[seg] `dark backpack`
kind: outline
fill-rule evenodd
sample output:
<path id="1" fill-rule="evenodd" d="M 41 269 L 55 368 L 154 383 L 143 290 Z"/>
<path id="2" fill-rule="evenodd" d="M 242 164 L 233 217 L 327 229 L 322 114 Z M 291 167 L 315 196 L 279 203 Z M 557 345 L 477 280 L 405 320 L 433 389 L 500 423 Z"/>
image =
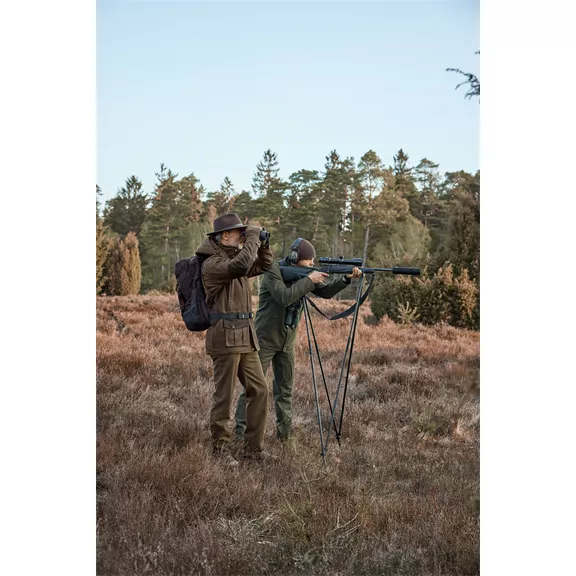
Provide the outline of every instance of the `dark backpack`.
<path id="1" fill-rule="evenodd" d="M 177 291 L 182 317 L 189 331 L 206 331 L 210 326 L 210 310 L 207 304 L 201 276 L 201 267 L 204 260 L 195 256 L 190 258 L 180 260 L 175 265 L 175 273 L 177 284 Z"/>

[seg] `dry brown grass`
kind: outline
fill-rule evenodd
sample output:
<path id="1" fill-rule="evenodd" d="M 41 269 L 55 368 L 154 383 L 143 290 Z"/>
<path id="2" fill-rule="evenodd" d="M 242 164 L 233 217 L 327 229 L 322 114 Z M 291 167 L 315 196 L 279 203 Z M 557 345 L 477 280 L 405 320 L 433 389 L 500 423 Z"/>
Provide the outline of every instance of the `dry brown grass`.
<path id="1" fill-rule="evenodd" d="M 366 305 L 359 323 L 346 407 L 341 448 L 331 439 L 326 465 L 322 464 L 305 330 L 301 325 L 298 342 L 294 399 L 295 441 L 285 446 L 274 441 L 273 408 L 269 415 L 267 449 L 282 458 L 268 463 L 245 462 L 231 470 L 211 458 L 208 423 L 212 392 L 211 361 L 204 353 L 204 335 L 186 331 L 173 295 L 98 298 L 97 308 L 97 439 L 98 573 L 103 576 L 160 575 L 285 575 L 306 574 L 455 575 L 470 576 L 479 573 L 479 521 L 476 503 L 479 489 L 479 408 L 478 404 L 479 334 L 446 326 L 401 326 L 385 320 L 375 325 Z M 340 356 L 344 351 L 349 319 L 332 322 L 313 316 L 333 395 Z M 342 310 L 347 303 L 329 302 L 323 307 L 330 311 Z"/>

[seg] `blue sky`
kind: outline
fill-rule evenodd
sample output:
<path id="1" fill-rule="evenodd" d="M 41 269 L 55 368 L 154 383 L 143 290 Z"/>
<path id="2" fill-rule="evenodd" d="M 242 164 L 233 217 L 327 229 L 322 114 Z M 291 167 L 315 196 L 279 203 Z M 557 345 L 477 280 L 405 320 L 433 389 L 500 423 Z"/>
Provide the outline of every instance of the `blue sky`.
<path id="1" fill-rule="evenodd" d="M 464 99 L 465 87 L 453 90 L 462 77 L 444 71 L 448 66 L 479 73 L 479 4 L 477 0 L 438 2 L 321 3 L 113 2 L 108 0 L 97 3 L 98 44 L 97 48 L 98 130 L 97 182 L 108 200 L 132 173 L 142 179 L 146 191 L 152 192 L 161 161 L 182 177 L 193 172 L 207 189 L 216 189 L 227 175 L 238 192 L 251 186 L 253 172 L 268 147 L 277 153 L 282 178 L 302 168 L 322 170 L 326 156 L 335 148 L 342 157 L 353 156 L 357 162 L 367 150 L 374 149 L 388 166 L 399 148 L 403 148 L 414 165 L 424 156 L 440 164 L 441 172 L 479 169 L 478 147 L 479 101 Z"/>

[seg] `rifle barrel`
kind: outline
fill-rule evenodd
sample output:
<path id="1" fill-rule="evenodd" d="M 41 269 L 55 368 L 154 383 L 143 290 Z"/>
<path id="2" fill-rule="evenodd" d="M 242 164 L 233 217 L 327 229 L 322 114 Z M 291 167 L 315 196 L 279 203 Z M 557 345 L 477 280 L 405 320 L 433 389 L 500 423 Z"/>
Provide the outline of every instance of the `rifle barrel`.
<path id="1" fill-rule="evenodd" d="M 377 272 L 392 272 L 393 274 L 410 275 L 414 275 L 418 276 L 421 272 L 419 268 L 399 267 L 394 267 L 390 268 L 360 268 L 368 273 Z"/>

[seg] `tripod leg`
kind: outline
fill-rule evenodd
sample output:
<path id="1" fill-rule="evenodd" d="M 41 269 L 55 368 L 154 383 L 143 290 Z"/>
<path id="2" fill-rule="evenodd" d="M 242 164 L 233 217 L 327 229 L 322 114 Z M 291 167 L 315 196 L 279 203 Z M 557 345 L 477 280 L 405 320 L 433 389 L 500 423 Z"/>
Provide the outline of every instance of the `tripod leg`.
<path id="1" fill-rule="evenodd" d="M 330 412 L 331 414 L 333 409 L 330 396 L 327 385 L 322 363 L 321 358 L 320 352 L 317 341 L 309 308 L 308 308 L 306 300 L 304 302 L 304 311 L 307 316 L 309 322 L 312 335 L 314 342 L 319 365 L 329 405 Z M 340 444 L 338 434 L 338 430 L 335 422 L 333 422 L 334 426 L 334 429 L 338 443 Z"/>
<path id="2" fill-rule="evenodd" d="M 349 375 L 354 345 L 357 326 L 359 305 L 355 311 L 351 329 L 352 338 L 348 360 L 347 370 L 344 388 L 340 418 L 337 436 L 338 442 L 340 438 L 342 430 L 343 420 Z M 360 298 L 364 277 L 362 276 L 359 287 L 357 298 L 357 304 Z"/>
<path id="3" fill-rule="evenodd" d="M 318 392 L 317 388 L 316 379 L 312 349 L 310 337 L 309 322 L 307 313 L 305 314 L 306 328 L 308 343 L 311 366 L 316 407 L 319 430 L 321 447 L 321 455 L 324 462 L 325 460 L 325 453 L 323 435 L 323 431 L 321 419 L 319 400 Z"/>
<path id="4" fill-rule="evenodd" d="M 334 419 L 344 372 L 352 338 L 352 331 L 354 324 L 354 319 L 353 321 L 350 330 L 344 355 L 342 361 L 338 383 L 334 401 L 334 405 L 332 409 L 329 430 L 331 429 L 334 424 Z M 361 293 L 362 283 L 364 277 L 362 277 L 356 299 L 354 314 L 354 318 L 357 316 L 359 304 L 359 297 Z M 328 448 L 329 434 L 326 439 L 325 452 Z M 339 436 L 337 431 L 337 439 L 339 443 Z"/>
<path id="5" fill-rule="evenodd" d="M 357 293 L 353 319 L 351 325 L 347 344 L 342 363 L 338 385 L 334 401 L 334 406 L 331 415 L 331 419 L 329 429 L 331 429 L 333 424 L 340 390 L 342 382 L 342 379 L 347 358 L 348 360 L 345 387 L 346 391 L 352 354 L 353 343 L 358 315 L 359 306 L 364 279 L 363 275 L 360 280 Z M 345 398 L 345 394 L 344 392 L 343 406 L 340 418 L 340 428 L 337 433 L 337 440 L 339 441 L 341 434 L 341 425 Z M 329 438 L 329 434 L 326 439 L 326 444 L 324 450 L 327 451 Z"/>

